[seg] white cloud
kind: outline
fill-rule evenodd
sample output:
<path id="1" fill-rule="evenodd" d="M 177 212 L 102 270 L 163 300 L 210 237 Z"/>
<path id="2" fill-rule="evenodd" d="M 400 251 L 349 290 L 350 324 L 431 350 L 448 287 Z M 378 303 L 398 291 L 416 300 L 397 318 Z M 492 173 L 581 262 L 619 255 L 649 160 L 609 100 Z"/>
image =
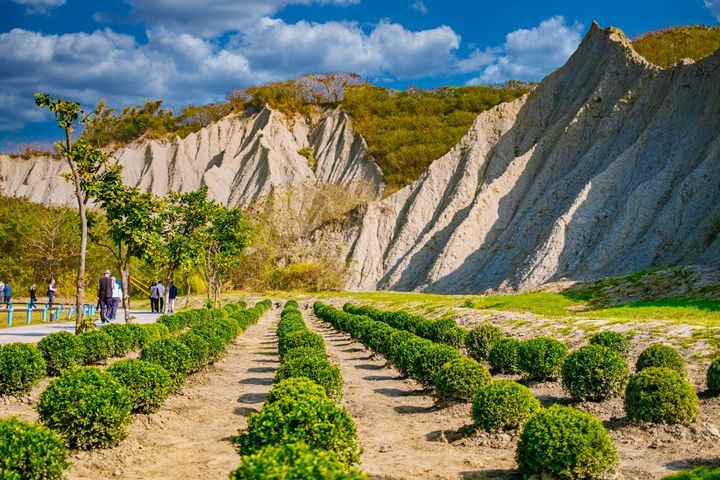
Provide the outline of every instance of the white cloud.
<path id="1" fill-rule="evenodd" d="M 264 18 L 255 26 L 233 39 L 231 45 L 249 59 L 254 69 L 284 76 L 292 76 L 308 72 L 350 71 L 366 76 L 389 75 L 398 78 L 408 78 L 437 73 L 451 64 L 454 60 L 453 52 L 459 47 L 460 38 L 450 27 L 444 26 L 433 29 L 413 32 L 406 29 L 401 25 L 382 21 L 370 33 L 365 33 L 357 24 L 345 22 L 310 23 L 305 21 L 289 24 L 277 19 Z"/>
<path id="2" fill-rule="evenodd" d="M 415 0 L 413 4 L 411 6 L 412 9 L 422 14 L 423 15 L 427 14 L 429 11 L 423 0 Z"/>
<path id="3" fill-rule="evenodd" d="M 504 45 L 495 50 L 495 58 L 479 75 L 468 82 L 470 84 L 485 84 L 502 82 L 510 79 L 539 80 L 563 64 L 576 49 L 581 40 L 581 34 L 584 28 L 581 24 L 575 23 L 571 25 L 567 24 L 563 16 L 555 16 L 541 22 L 537 27 L 529 29 L 520 29 L 507 34 Z"/>
<path id="4" fill-rule="evenodd" d="M 719 23 L 720 21 L 720 0 L 704 0 L 704 3 L 706 7 L 710 10 L 717 20 Z"/>
<path id="5" fill-rule="evenodd" d="M 46 13 L 49 9 L 64 5 L 66 2 L 66 0 L 12 0 L 14 3 L 27 6 L 26 13 L 31 14 L 41 14 Z"/>
<path id="6" fill-rule="evenodd" d="M 209 2 L 194 0 L 123 0 L 132 7 L 131 16 L 151 26 L 161 26 L 174 30 L 207 37 L 217 36 L 227 32 L 239 32 L 252 25 L 261 18 L 275 14 L 287 6 L 293 4 L 309 5 L 313 4 L 346 6 L 359 3 L 361 0 L 216 0 Z M 101 15 L 95 18 L 103 19 Z"/>

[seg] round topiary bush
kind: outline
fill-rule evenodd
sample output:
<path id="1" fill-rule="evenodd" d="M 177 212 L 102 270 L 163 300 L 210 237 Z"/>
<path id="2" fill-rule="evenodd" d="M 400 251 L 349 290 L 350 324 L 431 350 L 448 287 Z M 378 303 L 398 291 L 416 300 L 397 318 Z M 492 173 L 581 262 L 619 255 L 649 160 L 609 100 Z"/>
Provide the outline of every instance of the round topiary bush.
<path id="1" fill-rule="evenodd" d="M 668 368 L 675 371 L 683 377 L 686 375 L 686 369 L 685 362 L 681 355 L 673 348 L 662 344 L 652 344 L 641 353 L 636 363 L 636 371 L 639 372 L 647 368 L 657 367 L 664 368 Z"/>
<path id="2" fill-rule="evenodd" d="M 593 334 L 588 341 L 592 345 L 602 346 L 613 350 L 620 355 L 623 359 L 627 359 L 629 355 L 631 347 L 631 341 L 629 336 L 618 332 L 608 331 L 604 331 Z"/>
<path id="3" fill-rule="evenodd" d="M 161 366 L 142 360 L 129 359 L 116 362 L 108 368 L 107 372 L 117 379 L 119 383 L 126 387 L 131 397 L 133 411 L 141 413 L 151 413 L 157 410 L 162 405 L 172 389 L 172 379 L 166 370 Z"/>
<path id="4" fill-rule="evenodd" d="M 490 324 L 486 323 L 477 326 L 469 331 L 465 339 L 465 345 L 471 357 L 478 361 L 487 361 L 491 350 L 496 343 L 503 338 L 503 334 L 500 329 Z"/>
<path id="5" fill-rule="evenodd" d="M 520 429 L 532 415 L 541 408 L 541 404 L 528 388 L 515 382 L 507 380 L 500 380 L 491 382 L 477 393 L 473 401 L 472 414 L 475 426 L 487 432 L 507 431 Z"/>
<path id="6" fill-rule="evenodd" d="M 92 365 L 100 363 L 108 359 L 112 354 L 114 349 L 112 337 L 101 329 L 87 332 L 78 336 L 83 345 L 84 361 L 84 365 Z"/>
<path id="7" fill-rule="evenodd" d="M 535 475 L 539 478 L 552 478 L 586 480 L 605 479 L 615 478 L 619 472 L 619 459 L 615 445 L 600 420 L 585 412 L 569 407 L 554 405 L 552 407 L 538 411 L 529 419 L 522 431 L 516 452 L 516 458 L 520 473 L 525 479 Z"/>
<path id="8" fill-rule="evenodd" d="M 574 400 L 581 401 L 587 400 L 592 401 L 601 401 L 623 395 L 630 376 L 628 365 L 617 352 L 606 347 L 594 345 L 587 345 L 570 354 L 565 361 L 562 368 L 562 383 Z"/>
<path id="9" fill-rule="evenodd" d="M 384 338 L 380 343 L 380 347 L 379 352 L 389 358 L 387 359 L 392 359 L 402 345 L 409 340 L 415 338 L 415 335 L 409 332 L 401 330 L 393 329 L 391 333 Z"/>
<path id="10" fill-rule="evenodd" d="M 97 368 L 86 368 L 76 367 L 67 371 L 52 382 L 40 396 L 37 410 L 43 423 L 63 437 L 71 448 L 80 449 L 107 448 L 117 445 L 127 434 L 127 428 L 131 421 L 132 402 L 128 390 L 117 381 L 112 375 Z"/>
<path id="11" fill-rule="evenodd" d="M 327 356 L 324 352 L 320 351 L 313 347 L 297 347 L 299 348 L 294 348 L 286 352 L 283 358 L 283 362 L 298 358 L 309 358 L 309 357 L 322 359 L 327 361 Z"/>
<path id="12" fill-rule="evenodd" d="M 45 360 L 47 369 L 47 374 L 53 376 L 59 375 L 68 368 L 80 365 L 84 362 L 84 356 L 83 345 L 79 337 L 64 331 L 60 331 L 48 335 L 40 340 L 37 345 Z"/>
<path id="13" fill-rule="evenodd" d="M 538 337 L 521 342 L 519 353 L 518 365 L 521 371 L 527 373 L 530 379 L 539 380 L 550 380 L 560 377 L 562 365 L 568 353 L 568 350 L 565 344 L 558 340 L 546 337 Z"/>
<path id="14" fill-rule="evenodd" d="M 204 367 L 209 363 L 211 358 L 210 355 L 209 344 L 204 338 L 191 332 L 187 332 L 178 336 L 177 340 L 183 343 L 188 349 L 190 353 L 191 363 L 191 371 L 198 371 Z"/>
<path id="15" fill-rule="evenodd" d="M 707 374 L 707 387 L 708 391 L 712 394 L 720 394 L 720 357 L 714 359 L 708 369 Z"/>
<path id="16" fill-rule="evenodd" d="M 112 339 L 113 349 L 111 353 L 111 356 L 119 357 L 127 355 L 131 351 L 135 349 L 135 339 L 133 330 L 129 329 L 128 325 L 120 324 L 110 324 L 101 328 L 101 330 L 109 335 Z"/>
<path id="17" fill-rule="evenodd" d="M 67 449 L 62 439 L 51 430 L 41 425 L 28 423 L 14 418 L 0 419 L 0 470 L 14 473 L 24 480 L 59 480 L 64 478 L 63 472 L 69 465 L 66 459 Z"/>
<path id="18" fill-rule="evenodd" d="M 143 330 L 140 340 L 142 341 L 138 347 L 141 348 L 149 344 L 167 337 L 170 333 L 168 328 L 164 325 L 156 323 L 146 324 L 138 326 Z"/>
<path id="19" fill-rule="evenodd" d="M 305 377 L 294 377 L 277 382 L 268 393 L 265 399 L 265 404 L 283 400 L 300 400 L 301 398 L 310 401 L 314 400 L 319 401 L 328 399 L 327 393 L 323 387 L 315 382 Z"/>
<path id="20" fill-rule="evenodd" d="M 221 333 L 211 324 L 201 324 L 203 325 L 198 325 L 192 328 L 190 332 L 199 336 L 207 342 L 210 359 L 210 363 L 217 361 L 223 357 L 226 344 Z"/>
<path id="21" fill-rule="evenodd" d="M 457 348 L 461 347 L 464 344 L 467 331 L 459 327 L 453 318 L 445 318 L 432 322 L 430 325 L 430 337 L 433 341 Z"/>
<path id="22" fill-rule="evenodd" d="M 465 402 L 472 401 L 476 394 L 491 381 L 491 375 L 486 367 L 467 357 L 463 357 L 452 360 L 444 365 L 441 369 L 437 377 L 436 387 L 441 397 L 447 399 Z"/>
<path id="23" fill-rule="evenodd" d="M 518 364 L 520 347 L 521 341 L 514 339 L 499 339 L 491 349 L 488 356 L 488 361 L 492 369 L 496 372 L 502 374 L 514 374 L 520 371 Z"/>
<path id="24" fill-rule="evenodd" d="M 213 321 L 213 324 L 220 333 L 226 344 L 232 343 L 237 337 L 239 333 L 238 326 L 237 322 L 228 318 L 220 318 Z"/>
<path id="25" fill-rule="evenodd" d="M 413 377 L 421 383 L 428 387 L 435 386 L 438 376 L 443 366 L 450 361 L 461 359 L 462 355 L 455 348 L 448 345 L 432 343 L 426 350 L 425 353 L 416 357 L 413 368 Z"/>
<path id="26" fill-rule="evenodd" d="M 326 358 L 308 356 L 306 357 L 298 357 L 283 361 L 279 368 L 275 371 L 274 383 L 278 383 L 286 379 L 298 377 L 305 377 L 315 382 L 324 388 L 329 398 L 339 402 L 342 398 L 343 380 L 339 369 L 337 366 L 330 364 Z"/>
<path id="27" fill-rule="evenodd" d="M 313 348 L 320 352 L 325 353 L 325 345 L 321 336 L 308 330 L 298 330 L 278 337 L 278 352 L 282 361 L 287 352 L 295 348 Z"/>
<path id="28" fill-rule="evenodd" d="M 356 468 L 347 466 L 341 462 L 331 453 L 320 449 L 312 449 L 302 442 L 287 444 L 271 445 L 264 447 L 254 454 L 241 457 L 241 466 L 230 475 L 231 480 L 261 480 L 272 479 L 295 480 L 364 480 L 368 477 Z"/>
<path id="29" fill-rule="evenodd" d="M 144 347 L 141 352 L 140 359 L 159 365 L 165 369 L 171 377 L 173 385 L 173 389 L 177 390 L 181 388 L 190 373 L 192 369 L 192 358 L 189 350 L 182 342 L 172 339 L 164 339 L 152 343 Z"/>
<path id="30" fill-rule="evenodd" d="M 625 404 L 625 410 L 628 417 L 632 420 L 655 423 L 682 424 L 689 424 L 696 418 L 699 412 L 699 404 L 697 395 L 692 386 L 686 379 L 675 371 L 668 368 L 649 367 L 632 376 L 626 389 Z"/>
<path id="31" fill-rule="evenodd" d="M 431 341 L 415 336 L 395 348 L 390 359 L 403 376 L 412 376 L 414 372 L 415 360 L 426 355 L 435 344 Z"/>
<path id="32" fill-rule="evenodd" d="M 22 343 L 12 343 L 4 346 L 0 345 L 0 395 L 6 395 L 11 394 L 15 395 L 28 393 L 37 382 L 46 375 L 46 363 L 42 354 L 34 345 Z"/>
<path id="33" fill-rule="evenodd" d="M 307 443 L 309 447 L 327 451 L 345 464 L 350 465 L 359 461 L 360 449 L 357 442 L 356 428 L 350 415 L 346 410 L 337 406 L 330 400 L 305 399 L 301 398 L 279 400 L 263 406 L 260 412 L 251 414 L 248 418 L 248 428 L 240 432 L 233 440 L 239 455 L 252 455 L 265 446 L 303 442 Z"/>

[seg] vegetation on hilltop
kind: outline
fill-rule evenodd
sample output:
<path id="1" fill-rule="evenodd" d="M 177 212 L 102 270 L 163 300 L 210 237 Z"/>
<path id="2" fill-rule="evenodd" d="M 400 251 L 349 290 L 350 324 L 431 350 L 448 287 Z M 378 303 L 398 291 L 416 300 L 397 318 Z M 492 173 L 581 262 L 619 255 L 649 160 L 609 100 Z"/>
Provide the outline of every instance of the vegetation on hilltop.
<path id="1" fill-rule="evenodd" d="M 698 60 L 715 52 L 720 46 L 720 26 L 710 27 L 702 25 L 694 25 L 692 26 L 678 26 L 644 34 L 634 39 L 632 43 L 635 50 L 653 64 L 666 68 L 685 58 L 689 58 L 693 60 Z"/>

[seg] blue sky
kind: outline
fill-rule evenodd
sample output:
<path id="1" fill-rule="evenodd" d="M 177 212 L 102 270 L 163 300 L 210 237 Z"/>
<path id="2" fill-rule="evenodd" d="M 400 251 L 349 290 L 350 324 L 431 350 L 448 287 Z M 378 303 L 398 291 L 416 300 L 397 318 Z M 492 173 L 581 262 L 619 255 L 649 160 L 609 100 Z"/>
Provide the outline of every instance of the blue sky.
<path id="1" fill-rule="evenodd" d="M 686 24 L 716 24 L 720 19 L 720 0 L 605 0 L 601 2 L 580 2 L 576 0 L 483 0 L 467 1 L 441 0 L 0 0 L 0 150 L 13 150 L 19 145 L 56 138 L 60 133 L 47 116 L 33 105 L 32 92 L 41 91 L 79 100 L 90 109 L 102 97 L 114 108 L 139 103 L 146 98 L 162 98 L 173 108 L 222 100 L 230 89 L 290 78 L 303 74 L 336 71 L 353 71 L 374 83 L 394 88 L 496 83 L 511 79 L 539 80 L 565 62 L 594 20 L 604 26 L 618 26 L 630 36 L 668 26 Z"/>

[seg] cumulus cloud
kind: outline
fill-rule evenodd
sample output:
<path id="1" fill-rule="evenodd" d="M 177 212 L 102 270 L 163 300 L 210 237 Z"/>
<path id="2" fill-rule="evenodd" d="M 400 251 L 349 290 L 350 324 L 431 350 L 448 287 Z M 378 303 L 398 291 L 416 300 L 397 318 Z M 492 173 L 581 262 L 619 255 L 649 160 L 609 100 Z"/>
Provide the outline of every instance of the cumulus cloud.
<path id="1" fill-rule="evenodd" d="M 174 30 L 207 37 L 212 37 L 228 32 L 239 32 L 252 25 L 263 17 L 273 15 L 289 5 L 295 4 L 308 5 L 313 4 L 346 6 L 359 3 L 361 0 L 215 0 L 211 2 L 205 2 L 194 0 L 123 0 L 132 7 L 131 16 L 144 23 L 151 26 L 161 26 Z"/>
<path id="2" fill-rule="evenodd" d="M 707 8 L 712 12 L 716 19 L 720 22 L 720 0 L 704 0 L 704 3 Z"/>
<path id="3" fill-rule="evenodd" d="M 500 47 L 492 51 L 496 57 L 482 71 L 479 75 L 468 82 L 470 84 L 485 84 L 502 82 L 510 79 L 539 80 L 549 73 L 563 64 L 576 49 L 581 40 L 581 34 L 584 28 L 580 23 L 567 24 L 563 16 L 555 16 L 541 22 L 538 26 L 530 29 L 520 29 L 507 34 L 505 43 Z"/>
<path id="4" fill-rule="evenodd" d="M 383 21 L 367 34 L 355 23 L 343 22 L 311 23 L 303 21 L 292 24 L 276 19 L 264 18 L 255 26 L 232 40 L 231 45 L 249 59 L 254 68 L 260 71 L 273 72 L 277 75 L 288 76 L 311 72 L 350 71 L 366 76 L 389 75 L 398 78 L 407 78 L 436 73 L 453 62 L 453 51 L 459 47 L 460 38 L 450 27 L 444 26 L 424 31 L 410 31 L 398 24 Z"/>
<path id="5" fill-rule="evenodd" d="M 411 7 L 413 10 L 424 15 L 428 13 L 430 11 L 429 10 L 423 1 L 424 0 L 416 0 L 412 3 Z"/>
<path id="6" fill-rule="evenodd" d="M 12 0 L 14 3 L 27 6 L 26 13 L 31 14 L 42 14 L 46 13 L 49 9 L 60 6 L 64 5 L 66 2 L 66 0 Z"/>

